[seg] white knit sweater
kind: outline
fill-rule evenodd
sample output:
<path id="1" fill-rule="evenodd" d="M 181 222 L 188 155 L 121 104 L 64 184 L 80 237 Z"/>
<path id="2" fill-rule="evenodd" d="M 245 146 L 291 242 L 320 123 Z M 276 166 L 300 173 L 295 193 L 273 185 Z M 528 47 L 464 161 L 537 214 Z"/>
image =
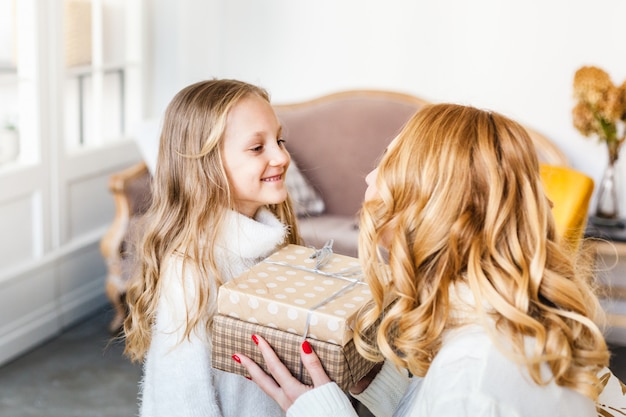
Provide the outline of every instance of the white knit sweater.
<path id="1" fill-rule="evenodd" d="M 194 282 L 187 269 L 183 277 L 181 258 L 173 257 L 165 261 L 161 278 L 162 287 L 151 344 L 145 360 L 141 389 L 140 416 L 145 417 L 209 417 L 280 416 L 284 415 L 276 403 L 262 392 L 254 383 L 241 376 L 211 369 L 211 343 L 203 324 L 199 325 L 188 339 L 181 341 L 186 317 L 186 308 L 196 296 Z M 272 253 L 285 240 L 286 227 L 267 210 L 261 209 L 254 220 L 234 212 L 229 212 L 221 232 L 216 251 L 216 259 L 224 282 L 238 275 Z"/>
<path id="2" fill-rule="evenodd" d="M 417 377 L 410 378 L 405 369 L 398 369 L 389 362 L 385 362 L 382 369 L 367 389 L 357 397 L 376 417 L 505 417 L 521 417 L 525 416 L 542 417 L 597 417 L 594 402 L 576 391 L 556 385 L 554 381 L 542 386 L 533 381 L 525 368 L 514 362 L 502 353 L 482 326 L 474 324 L 468 324 L 445 333 L 441 349 L 435 357 L 427 373 L 423 378 Z M 328 383 L 305 393 L 288 410 L 287 417 L 357 417 L 348 399 L 335 383 Z M 461 286 L 451 293 L 451 303 L 455 308 L 453 313 L 467 315 L 468 322 L 472 321 L 467 306 L 473 302 L 468 289 Z M 542 367 L 542 375 L 546 380 L 551 372 L 545 363 Z M 527 339 L 528 344 L 532 346 L 532 339 Z"/>

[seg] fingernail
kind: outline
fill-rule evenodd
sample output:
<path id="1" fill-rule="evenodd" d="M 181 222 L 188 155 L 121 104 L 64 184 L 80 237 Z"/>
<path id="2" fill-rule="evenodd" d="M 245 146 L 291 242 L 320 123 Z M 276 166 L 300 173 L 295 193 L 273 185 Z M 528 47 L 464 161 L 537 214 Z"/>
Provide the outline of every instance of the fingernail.
<path id="1" fill-rule="evenodd" d="M 245 376 L 246 379 L 251 380 L 252 380 L 252 378 L 248 376 Z"/>
<path id="2" fill-rule="evenodd" d="M 232 354 L 232 359 L 236 361 L 237 363 L 241 363 L 241 359 L 235 354 L 233 356 Z"/>
<path id="3" fill-rule="evenodd" d="M 312 353 L 312 349 L 310 344 L 309 342 L 305 340 L 302 344 L 302 349 L 306 355 Z"/>
<path id="4" fill-rule="evenodd" d="M 259 342 L 257 336 L 253 334 L 251 337 L 254 342 L 254 343 L 258 345 Z"/>

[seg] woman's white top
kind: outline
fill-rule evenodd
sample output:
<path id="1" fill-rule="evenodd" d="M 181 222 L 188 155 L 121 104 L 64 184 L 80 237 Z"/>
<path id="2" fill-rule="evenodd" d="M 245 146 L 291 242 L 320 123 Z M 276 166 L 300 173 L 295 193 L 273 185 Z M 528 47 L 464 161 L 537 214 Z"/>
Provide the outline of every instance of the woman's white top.
<path id="1" fill-rule="evenodd" d="M 418 417 L 449 417 L 453 416 L 474 417 L 494 417 L 498 416 L 525 417 L 597 417 L 594 401 L 571 389 L 562 387 L 552 382 L 542 386 L 533 381 L 525 368 L 512 361 L 497 348 L 484 327 L 476 324 L 469 324 L 447 332 L 444 336 L 441 348 L 424 377 L 409 377 L 406 370 L 398 369 L 387 361 L 370 386 L 360 395 L 355 396 L 376 416 Z M 333 383 L 329 383 L 308 392 L 299 398 L 288 410 L 287 417 L 337 416 L 356 416 L 345 394 Z M 545 377 L 550 375 L 548 367 L 544 366 L 541 371 Z M 467 299 L 467 291 L 460 291 L 466 294 L 462 298 Z"/>

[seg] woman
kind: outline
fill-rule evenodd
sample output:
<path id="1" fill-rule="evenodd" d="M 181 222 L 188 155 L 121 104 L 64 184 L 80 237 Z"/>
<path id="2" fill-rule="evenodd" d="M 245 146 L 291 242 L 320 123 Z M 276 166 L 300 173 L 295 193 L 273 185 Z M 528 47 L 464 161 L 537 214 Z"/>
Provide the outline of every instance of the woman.
<path id="1" fill-rule="evenodd" d="M 538 161 L 531 141 L 522 126 L 498 114 L 455 104 L 438 104 L 421 109 L 390 144 L 376 169 L 367 176 L 368 187 L 361 215 L 359 254 L 376 305 L 361 315 L 355 330 L 355 344 L 366 358 L 384 363 L 350 391 L 377 416 L 596 416 L 594 401 L 601 390 L 597 374 L 608 362 L 609 354 L 601 332 L 594 321 L 601 308 L 587 281 L 576 268 L 574 255 L 560 245 L 551 212 L 551 205 L 542 188 Z M 263 373 L 247 356 L 236 355 L 258 385 L 278 402 L 289 416 L 355 416 L 346 396 L 328 378 L 308 343 L 303 343 L 301 358 L 313 378 L 314 387 L 306 387 L 292 378 L 265 341 L 257 336 L 258 344 L 275 379 Z M 376 340 L 367 340 L 360 335 L 380 318 Z M 393 306 L 382 314 L 388 300 L 395 300 Z"/>

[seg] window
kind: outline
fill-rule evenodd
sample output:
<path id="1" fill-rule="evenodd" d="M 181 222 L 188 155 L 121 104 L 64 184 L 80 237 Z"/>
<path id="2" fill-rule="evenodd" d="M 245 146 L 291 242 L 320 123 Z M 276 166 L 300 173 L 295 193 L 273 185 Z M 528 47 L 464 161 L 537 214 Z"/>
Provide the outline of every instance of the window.
<path id="1" fill-rule="evenodd" d="M 36 77 L 35 36 L 33 32 L 35 25 L 35 5 L 33 1 L 0 0 L 0 170 L 7 166 L 15 165 L 16 162 L 31 163 L 37 162 L 37 151 L 33 137 L 36 125 L 28 122 L 36 119 Z"/>
<path id="2" fill-rule="evenodd" d="M 71 154 L 81 150 L 96 148 L 129 138 L 129 128 L 136 125 L 141 115 L 140 109 L 141 29 L 141 0 L 55 0 L 48 2 L 33 0 L 0 0 L 0 172 L 16 165 L 37 164 L 40 160 L 41 147 L 38 130 L 40 118 L 37 112 L 41 107 L 42 83 L 54 82 L 55 71 L 48 71 L 43 67 L 57 66 L 64 75 L 61 79 L 63 84 L 58 90 L 51 85 L 45 85 L 45 94 L 62 94 L 62 110 L 57 112 L 63 122 L 59 133 L 63 138 L 63 152 Z M 46 37 L 59 33 L 59 48 L 48 48 L 50 44 Z"/>
<path id="3" fill-rule="evenodd" d="M 27 264 L 48 256 L 73 241 L 85 242 L 98 237 L 104 225 L 110 222 L 113 205 L 107 186 L 108 174 L 135 160 L 138 156 L 130 130 L 136 126 L 141 115 L 141 90 L 142 0 L 0 0 L 0 225 L 5 235 L 0 240 L 0 266 L 5 267 Z"/>
<path id="4" fill-rule="evenodd" d="M 140 116 L 138 112 L 140 100 L 139 78 L 140 58 L 139 38 L 140 18 L 139 1 L 117 0 L 64 0 L 63 27 L 64 51 L 66 74 L 64 89 L 65 127 L 65 137 L 67 149 L 71 151 L 99 146 L 126 138 L 129 126 L 135 124 Z"/>

